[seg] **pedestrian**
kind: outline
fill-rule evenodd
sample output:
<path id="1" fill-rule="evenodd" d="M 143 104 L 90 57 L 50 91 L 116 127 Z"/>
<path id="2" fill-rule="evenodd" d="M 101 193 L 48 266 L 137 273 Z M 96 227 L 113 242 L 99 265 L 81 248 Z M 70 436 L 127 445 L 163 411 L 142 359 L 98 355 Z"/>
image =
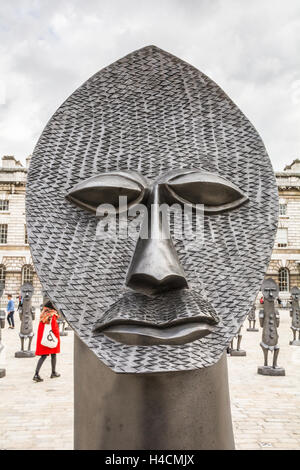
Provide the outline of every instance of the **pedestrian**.
<path id="1" fill-rule="evenodd" d="M 15 325 L 14 324 L 14 302 L 11 294 L 8 294 L 7 296 L 8 300 L 7 307 L 7 319 L 9 326 L 9 328 L 14 329 Z"/>
<path id="2" fill-rule="evenodd" d="M 18 310 L 20 310 L 22 308 L 23 300 L 22 296 L 20 295 L 16 297 L 16 299 L 18 303 Z"/>
<path id="3" fill-rule="evenodd" d="M 36 368 L 35 374 L 33 378 L 34 381 L 39 382 L 43 381 L 39 374 L 41 367 L 48 355 L 51 355 L 51 366 L 52 370 L 50 378 L 55 378 L 60 376 L 60 374 L 56 372 L 56 356 L 60 351 L 60 340 L 59 329 L 57 321 L 59 317 L 59 313 L 55 309 L 51 301 L 47 300 L 44 304 L 43 308 L 40 315 L 40 320 L 38 328 L 37 336 L 36 355 L 41 356 L 38 361 Z M 45 334 L 44 336 L 44 332 L 46 325 L 51 325 L 51 334 L 47 336 L 49 339 L 49 336 L 53 338 L 52 334 L 54 334 L 55 339 L 54 343 L 58 342 L 53 348 L 43 345 Z"/>

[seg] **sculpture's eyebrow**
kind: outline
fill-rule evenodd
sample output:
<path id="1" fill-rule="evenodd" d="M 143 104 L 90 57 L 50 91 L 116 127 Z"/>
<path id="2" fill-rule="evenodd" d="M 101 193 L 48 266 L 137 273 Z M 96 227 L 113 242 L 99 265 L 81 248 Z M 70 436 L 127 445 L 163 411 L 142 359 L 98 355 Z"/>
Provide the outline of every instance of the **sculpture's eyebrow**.
<path id="1" fill-rule="evenodd" d="M 184 203 L 194 205 L 199 204 L 203 204 L 206 213 L 218 213 L 238 207 L 247 201 L 248 197 L 234 183 L 215 173 L 204 172 L 196 169 L 179 170 L 168 175 L 164 178 L 165 184 L 169 191 L 175 198 Z"/>
<path id="2" fill-rule="evenodd" d="M 86 179 L 78 183 L 69 190 L 66 196 L 66 198 L 83 208 L 95 212 L 100 204 L 108 204 L 119 210 L 120 196 L 126 196 L 128 205 L 140 202 L 144 195 L 148 185 L 147 180 L 139 173 L 135 171 L 114 171 L 116 172 L 102 173 Z"/>

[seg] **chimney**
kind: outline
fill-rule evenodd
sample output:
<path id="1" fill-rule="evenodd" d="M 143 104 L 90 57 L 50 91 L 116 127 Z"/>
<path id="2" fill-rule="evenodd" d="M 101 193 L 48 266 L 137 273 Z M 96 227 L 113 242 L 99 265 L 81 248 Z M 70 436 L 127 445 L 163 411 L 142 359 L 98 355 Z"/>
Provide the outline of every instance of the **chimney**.
<path id="1" fill-rule="evenodd" d="M 2 168 L 15 168 L 16 162 L 15 157 L 13 156 L 8 156 L 6 155 L 2 157 Z"/>
<path id="2" fill-rule="evenodd" d="M 28 170 L 30 163 L 30 162 L 32 155 L 31 154 L 27 156 L 26 161 L 26 167 Z"/>

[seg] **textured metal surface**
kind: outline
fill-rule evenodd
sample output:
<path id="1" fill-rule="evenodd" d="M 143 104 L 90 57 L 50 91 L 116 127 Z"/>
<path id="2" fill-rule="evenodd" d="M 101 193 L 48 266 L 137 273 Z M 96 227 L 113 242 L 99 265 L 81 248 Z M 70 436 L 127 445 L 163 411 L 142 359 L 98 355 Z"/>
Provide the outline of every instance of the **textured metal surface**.
<path id="1" fill-rule="evenodd" d="M 209 366 L 215 363 L 239 329 L 257 294 L 270 258 L 277 224 L 278 193 L 272 167 L 261 139 L 252 125 L 239 109 L 213 81 L 192 66 L 152 45 L 133 53 L 95 74 L 68 98 L 49 121 L 36 146 L 30 165 L 27 185 L 26 208 L 29 241 L 35 266 L 43 287 L 78 335 L 103 362 L 117 372 L 133 372 L 170 371 L 196 369 Z M 171 227 L 175 248 L 191 289 L 212 304 L 220 320 L 213 333 L 203 338 L 184 345 L 129 346 L 118 343 L 102 335 L 93 335 L 93 327 L 109 309 L 129 291 L 125 284 L 127 271 L 137 241 L 131 238 L 126 239 L 96 240 L 97 221 L 95 215 L 67 200 L 66 195 L 77 184 L 100 173 L 131 170 L 138 171 L 149 181 L 153 181 L 166 172 L 190 167 L 221 176 L 235 185 L 248 197 L 248 202 L 230 211 L 219 214 L 204 214 L 204 243 L 192 244 L 175 238 L 176 226 Z"/>

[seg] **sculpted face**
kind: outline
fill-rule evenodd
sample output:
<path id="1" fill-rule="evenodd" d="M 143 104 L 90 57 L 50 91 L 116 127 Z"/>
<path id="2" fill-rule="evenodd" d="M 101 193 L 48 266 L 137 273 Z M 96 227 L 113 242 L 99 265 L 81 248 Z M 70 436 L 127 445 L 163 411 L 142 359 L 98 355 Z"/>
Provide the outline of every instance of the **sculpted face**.
<path id="1" fill-rule="evenodd" d="M 177 58 L 153 46 L 149 46 L 133 53 L 96 74 L 71 95 L 51 119 L 43 132 L 32 157 L 28 178 L 26 198 L 28 234 L 35 266 L 45 291 L 80 337 L 103 362 L 117 372 L 142 372 L 188 370 L 209 366 L 217 361 L 237 331 L 252 305 L 261 283 L 271 254 L 277 221 L 277 189 L 271 165 L 260 137 L 243 114 L 216 84 L 196 69 Z M 124 222 L 134 227 L 135 236 L 124 231 Z M 177 211 L 172 219 L 167 211 L 175 205 Z M 201 236 L 194 230 L 201 226 Z M 99 227 L 105 227 L 99 238 Z M 189 232 L 198 234 L 190 239 Z"/>
<path id="2" fill-rule="evenodd" d="M 34 289 L 32 284 L 30 283 L 24 283 L 21 287 L 21 294 L 23 298 L 23 300 L 29 300 L 31 299 L 34 292 Z"/>
<path id="3" fill-rule="evenodd" d="M 292 299 L 298 300 L 300 297 L 300 289 L 296 286 L 291 289 L 291 295 Z"/>
<path id="4" fill-rule="evenodd" d="M 205 336 L 212 331 L 219 320 L 217 314 L 210 303 L 204 300 L 196 291 L 189 289 L 188 278 L 178 256 L 172 240 L 167 212 L 160 209 L 175 202 L 194 208 L 201 204 L 207 214 L 218 213 L 235 208 L 247 201 L 247 197 L 233 184 L 218 175 L 193 169 L 168 171 L 153 182 L 147 181 L 140 173 L 128 171 L 105 173 L 82 181 L 69 191 L 67 198 L 80 207 L 96 212 L 100 204 L 109 204 L 108 211 L 127 211 L 139 203 L 145 203 L 145 212 L 141 224 L 139 237 L 128 267 L 125 283 L 133 292 L 126 296 L 126 304 L 123 297 L 115 303 L 98 320 L 93 331 L 126 344 L 146 345 L 163 344 L 183 344 Z M 119 198 L 120 193 L 129 202 L 120 209 Z M 186 306 L 192 300 L 194 304 L 193 311 L 188 311 Z M 163 315 L 166 302 L 169 307 Z"/>
<path id="5" fill-rule="evenodd" d="M 269 278 L 265 280 L 262 285 L 262 292 L 264 299 L 264 300 L 275 301 L 275 300 L 278 296 L 279 290 L 278 286 L 276 283 L 272 278 Z"/>

